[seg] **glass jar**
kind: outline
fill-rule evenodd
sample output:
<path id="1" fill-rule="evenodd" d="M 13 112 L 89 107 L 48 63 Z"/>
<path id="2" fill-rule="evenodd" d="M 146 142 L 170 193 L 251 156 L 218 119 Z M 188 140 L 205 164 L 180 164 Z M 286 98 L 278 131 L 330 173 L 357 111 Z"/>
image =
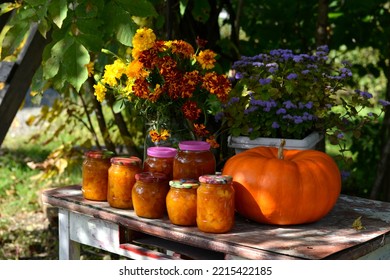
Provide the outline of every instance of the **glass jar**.
<path id="1" fill-rule="evenodd" d="M 196 195 L 199 184 L 197 180 L 190 179 L 186 180 L 173 180 L 169 182 L 170 188 L 166 198 L 166 204 L 168 216 L 170 220 L 174 224 L 184 226 L 196 226 L 196 214 L 197 210 L 196 203 L 197 198 Z"/>
<path id="2" fill-rule="evenodd" d="M 110 206 L 115 208 L 128 209 L 133 209 L 132 196 L 132 189 L 135 183 L 135 175 L 142 172 L 142 161 L 137 157 L 132 157 L 128 158 L 124 157 L 112 157 L 111 160 L 111 166 L 108 171 L 108 187 L 107 200 Z"/>
<path id="3" fill-rule="evenodd" d="M 147 150 L 147 157 L 144 162 L 144 172 L 157 172 L 166 174 L 170 181 L 173 177 L 173 162 L 175 157 L 177 153 L 177 149 L 169 147 L 149 147 Z"/>
<path id="4" fill-rule="evenodd" d="M 143 172 L 135 175 L 136 182 L 132 190 L 132 195 L 133 207 L 135 212 L 137 216 L 145 218 L 149 218 L 153 219 L 158 218 L 162 218 L 166 212 L 166 196 L 169 190 L 169 182 L 166 175 L 162 173 Z"/>
<path id="5" fill-rule="evenodd" d="M 108 176 L 108 170 L 111 165 L 110 160 L 114 153 L 107 151 L 86 151 L 82 167 L 82 194 L 85 199 L 100 201 L 107 201 Z"/>
<path id="6" fill-rule="evenodd" d="M 182 179 L 193 179 L 198 180 L 200 176 L 204 175 L 215 174 L 216 166 L 216 161 L 213 153 L 211 152 L 209 143 L 204 141 L 183 141 L 179 143 L 179 149 L 176 156 L 174 160 L 173 169 L 173 180 Z"/>
<path id="7" fill-rule="evenodd" d="M 197 191 L 197 225 L 199 230 L 210 233 L 224 233 L 230 231 L 234 224 L 235 207 L 234 202 L 234 189 L 232 183 L 232 177 L 225 175 L 207 175 L 199 177 L 200 185 Z"/>

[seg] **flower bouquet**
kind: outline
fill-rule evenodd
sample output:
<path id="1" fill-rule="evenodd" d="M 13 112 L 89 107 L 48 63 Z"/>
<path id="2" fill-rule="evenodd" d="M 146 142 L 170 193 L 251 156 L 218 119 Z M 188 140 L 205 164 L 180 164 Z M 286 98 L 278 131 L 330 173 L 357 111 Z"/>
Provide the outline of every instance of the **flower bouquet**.
<path id="1" fill-rule="evenodd" d="M 231 87 L 230 81 L 226 75 L 219 74 L 215 71 L 216 59 L 217 54 L 210 50 L 204 48 L 206 42 L 202 40 L 197 40 L 198 46 L 196 50 L 188 43 L 182 40 L 165 41 L 157 39 L 152 29 L 146 28 L 139 28 L 133 38 L 128 57 L 124 58 L 118 58 L 111 64 L 105 66 L 105 70 L 101 80 L 94 86 L 97 99 L 102 102 L 107 92 L 115 94 L 117 100 L 137 111 L 151 127 L 149 134 L 155 144 L 166 140 L 172 135 L 175 125 L 179 124 L 187 128 L 196 138 L 209 141 L 213 147 L 217 145 L 212 131 L 208 130 L 208 120 L 226 100 Z"/>

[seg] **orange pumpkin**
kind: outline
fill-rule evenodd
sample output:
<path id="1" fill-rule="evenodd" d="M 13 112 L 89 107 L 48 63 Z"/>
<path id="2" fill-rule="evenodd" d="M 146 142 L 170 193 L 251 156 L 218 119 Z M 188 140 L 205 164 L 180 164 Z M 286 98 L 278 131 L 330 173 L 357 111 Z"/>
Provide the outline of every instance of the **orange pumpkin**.
<path id="1" fill-rule="evenodd" d="M 262 223 L 281 225 L 288 225 L 308 223 L 316 221 L 324 217 L 334 206 L 339 196 L 341 189 L 341 178 L 339 168 L 331 157 L 324 152 L 313 150 L 285 150 L 269 147 L 256 147 L 235 155 L 226 162 L 223 169 L 223 174 L 232 176 L 235 190 L 235 203 L 237 212 L 249 219 Z"/>

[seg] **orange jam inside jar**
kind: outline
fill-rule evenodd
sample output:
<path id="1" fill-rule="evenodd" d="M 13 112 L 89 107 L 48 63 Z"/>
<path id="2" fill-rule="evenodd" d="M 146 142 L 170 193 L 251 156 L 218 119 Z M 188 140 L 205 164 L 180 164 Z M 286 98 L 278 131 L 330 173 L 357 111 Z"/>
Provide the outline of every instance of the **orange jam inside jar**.
<path id="1" fill-rule="evenodd" d="M 103 201 L 107 201 L 108 177 L 108 170 L 111 165 L 110 160 L 114 153 L 107 151 L 86 151 L 82 167 L 82 193 L 84 198 L 90 200 Z"/>
<path id="2" fill-rule="evenodd" d="M 179 143 L 179 149 L 175 158 L 173 166 L 173 180 L 182 179 L 193 179 L 197 180 L 201 175 L 215 174 L 216 168 L 216 161 L 213 153 L 211 152 L 209 143 L 204 141 L 183 141 Z"/>
<path id="3" fill-rule="evenodd" d="M 112 157 L 111 160 L 111 166 L 108 171 L 108 187 L 107 200 L 110 206 L 115 208 L 128 209 L 133 209 L 132 196 L 132 189 L 135 183 L 135 175 L 142 172 L 142 161 L 137 157 L 132 157 L 128 158 L 124 157 Z"/>
<path id="4" fill-rule="evenodd" d="M 162 173 L 143 172 L 135 175 L 136 182 L 132 190 L 132 195 L 133 207 L 135 212 L 137 216 L 145 218 L 150 218 L 152 219 L 161 218 L 165 215 L 166 211 L 166 196 L 169 190 L 169 182 L 166 175 Z"/>
<path id="5" fill-rule="evenodd" d="M 170 181 L 173 177 L 173 162 L 175 157 L 177 153 L 177 149 L 169 147 L 149 147 L 147 150 L 147 157 L 144 162 L 144 172 L 156 172 L 163 173 L 167 175 Z"/>
<path id="6" fill-rule="evenodd" d="M 196 180 L 190 179 L 186 180 L 182 179 L 180 180 L 172 180 L 169 182 L 170 188 L 166 198 L 166 204 L 168 216 L 171 222 L 171 223 L 182 226 L 196 226 L 197 198 L 197 189 L 200 183 Z"/>
<path id="7" fill-rule="evenodd" d="M 234 189 L 232 185 L 232 177 L 225 175 L 207 175 L 199 177 L 200 185 L 197 191 L 197 225 L 199 230 L 210 233 L 224 233 L 230 231 L 234 225 L 235 206 L 234 203 Z"/>

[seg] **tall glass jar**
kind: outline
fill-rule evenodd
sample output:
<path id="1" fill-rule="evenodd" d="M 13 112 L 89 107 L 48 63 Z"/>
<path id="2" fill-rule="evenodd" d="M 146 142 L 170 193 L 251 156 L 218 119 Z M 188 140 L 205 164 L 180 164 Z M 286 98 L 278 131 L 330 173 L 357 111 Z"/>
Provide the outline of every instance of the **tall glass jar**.
<path id="1" fill-rule="evenodd" d="M 234 189 L 232 185 L 232 177 L 225 175 L 207 175 L 199 177 L 200 186 L 197 190 L 197 218 L 196 218 L 198 229 L 204 232 L 213 233 L 224 233 L 230 231 L 234 225 L 234 216 L 235 212 L 234 197 Z"/>
<path id="2" fill-rule="evenodd" d="M 111 160 L 111 166 L 108 171 L 108 187 L 107 200 L 110 206 L 115 208 L 128 209 L 133 209 L 132 196 L 132 189 L 135 183 L 135 175 L 142 172 L 142 161 L 137 157 L 132 157 L 128 158 L 124 157 L 112 157 Z"/>
<path id="3" fill-rule="evenodd" d="M 165 215 L 166 211 L 166 196 L 169 190 L 169 182 L 166 175 L 162 173 L 143 172 L 135 175 L 136 182 L 132 190 L 132 194 L 133 206 L 135 212 L 137 216 L 145 218 L 150 218 L 152 219 L 161 218 Z"/>
<path id="4" fill-rule="evenodd" d="M 168 216 L 170 220 L 173 224 L 184 226 L 196 226 L 197 198 L 197 189 L 199 186 L 199 181 L 191 179 L 186 180 L 173 180 L 169 182 L 170 188 L 166 198 L 166 204 Z"/>
<path id="5" fill-rule="evenodd" d="M 108 171 L 111 164 L 110 159 L 113 155 L 113 153 L 108 151 L 89 151 L 85 153 L 82 168 L 82 194 L 85 199 L 100 201 L 107 201 Z"/>
<path id="6" fill-rule="evenodd" d="M 170 181 L 173 177 L 173 162 L 175 157 L 177 153 L 177 149 L 169 147 L 149 147 L 147 150 L 147 157 L 144 162 L 144 168 L 143 166 L 145 172 L 157 172 L 166 174 Z"/>
<path id="7" fill-rule="evenodd" d="M 193 179 L 198 180 L 200 176 L 205 175 L 211 174 L 215 174 L 216 168 L 216 161 L 213 153 L 211 152 L 209 143 L 204 141 L 183 141 L 179 143 L 179 149 L 175 158 L 173 166 L 173 180 L 182 179 Z"/>

